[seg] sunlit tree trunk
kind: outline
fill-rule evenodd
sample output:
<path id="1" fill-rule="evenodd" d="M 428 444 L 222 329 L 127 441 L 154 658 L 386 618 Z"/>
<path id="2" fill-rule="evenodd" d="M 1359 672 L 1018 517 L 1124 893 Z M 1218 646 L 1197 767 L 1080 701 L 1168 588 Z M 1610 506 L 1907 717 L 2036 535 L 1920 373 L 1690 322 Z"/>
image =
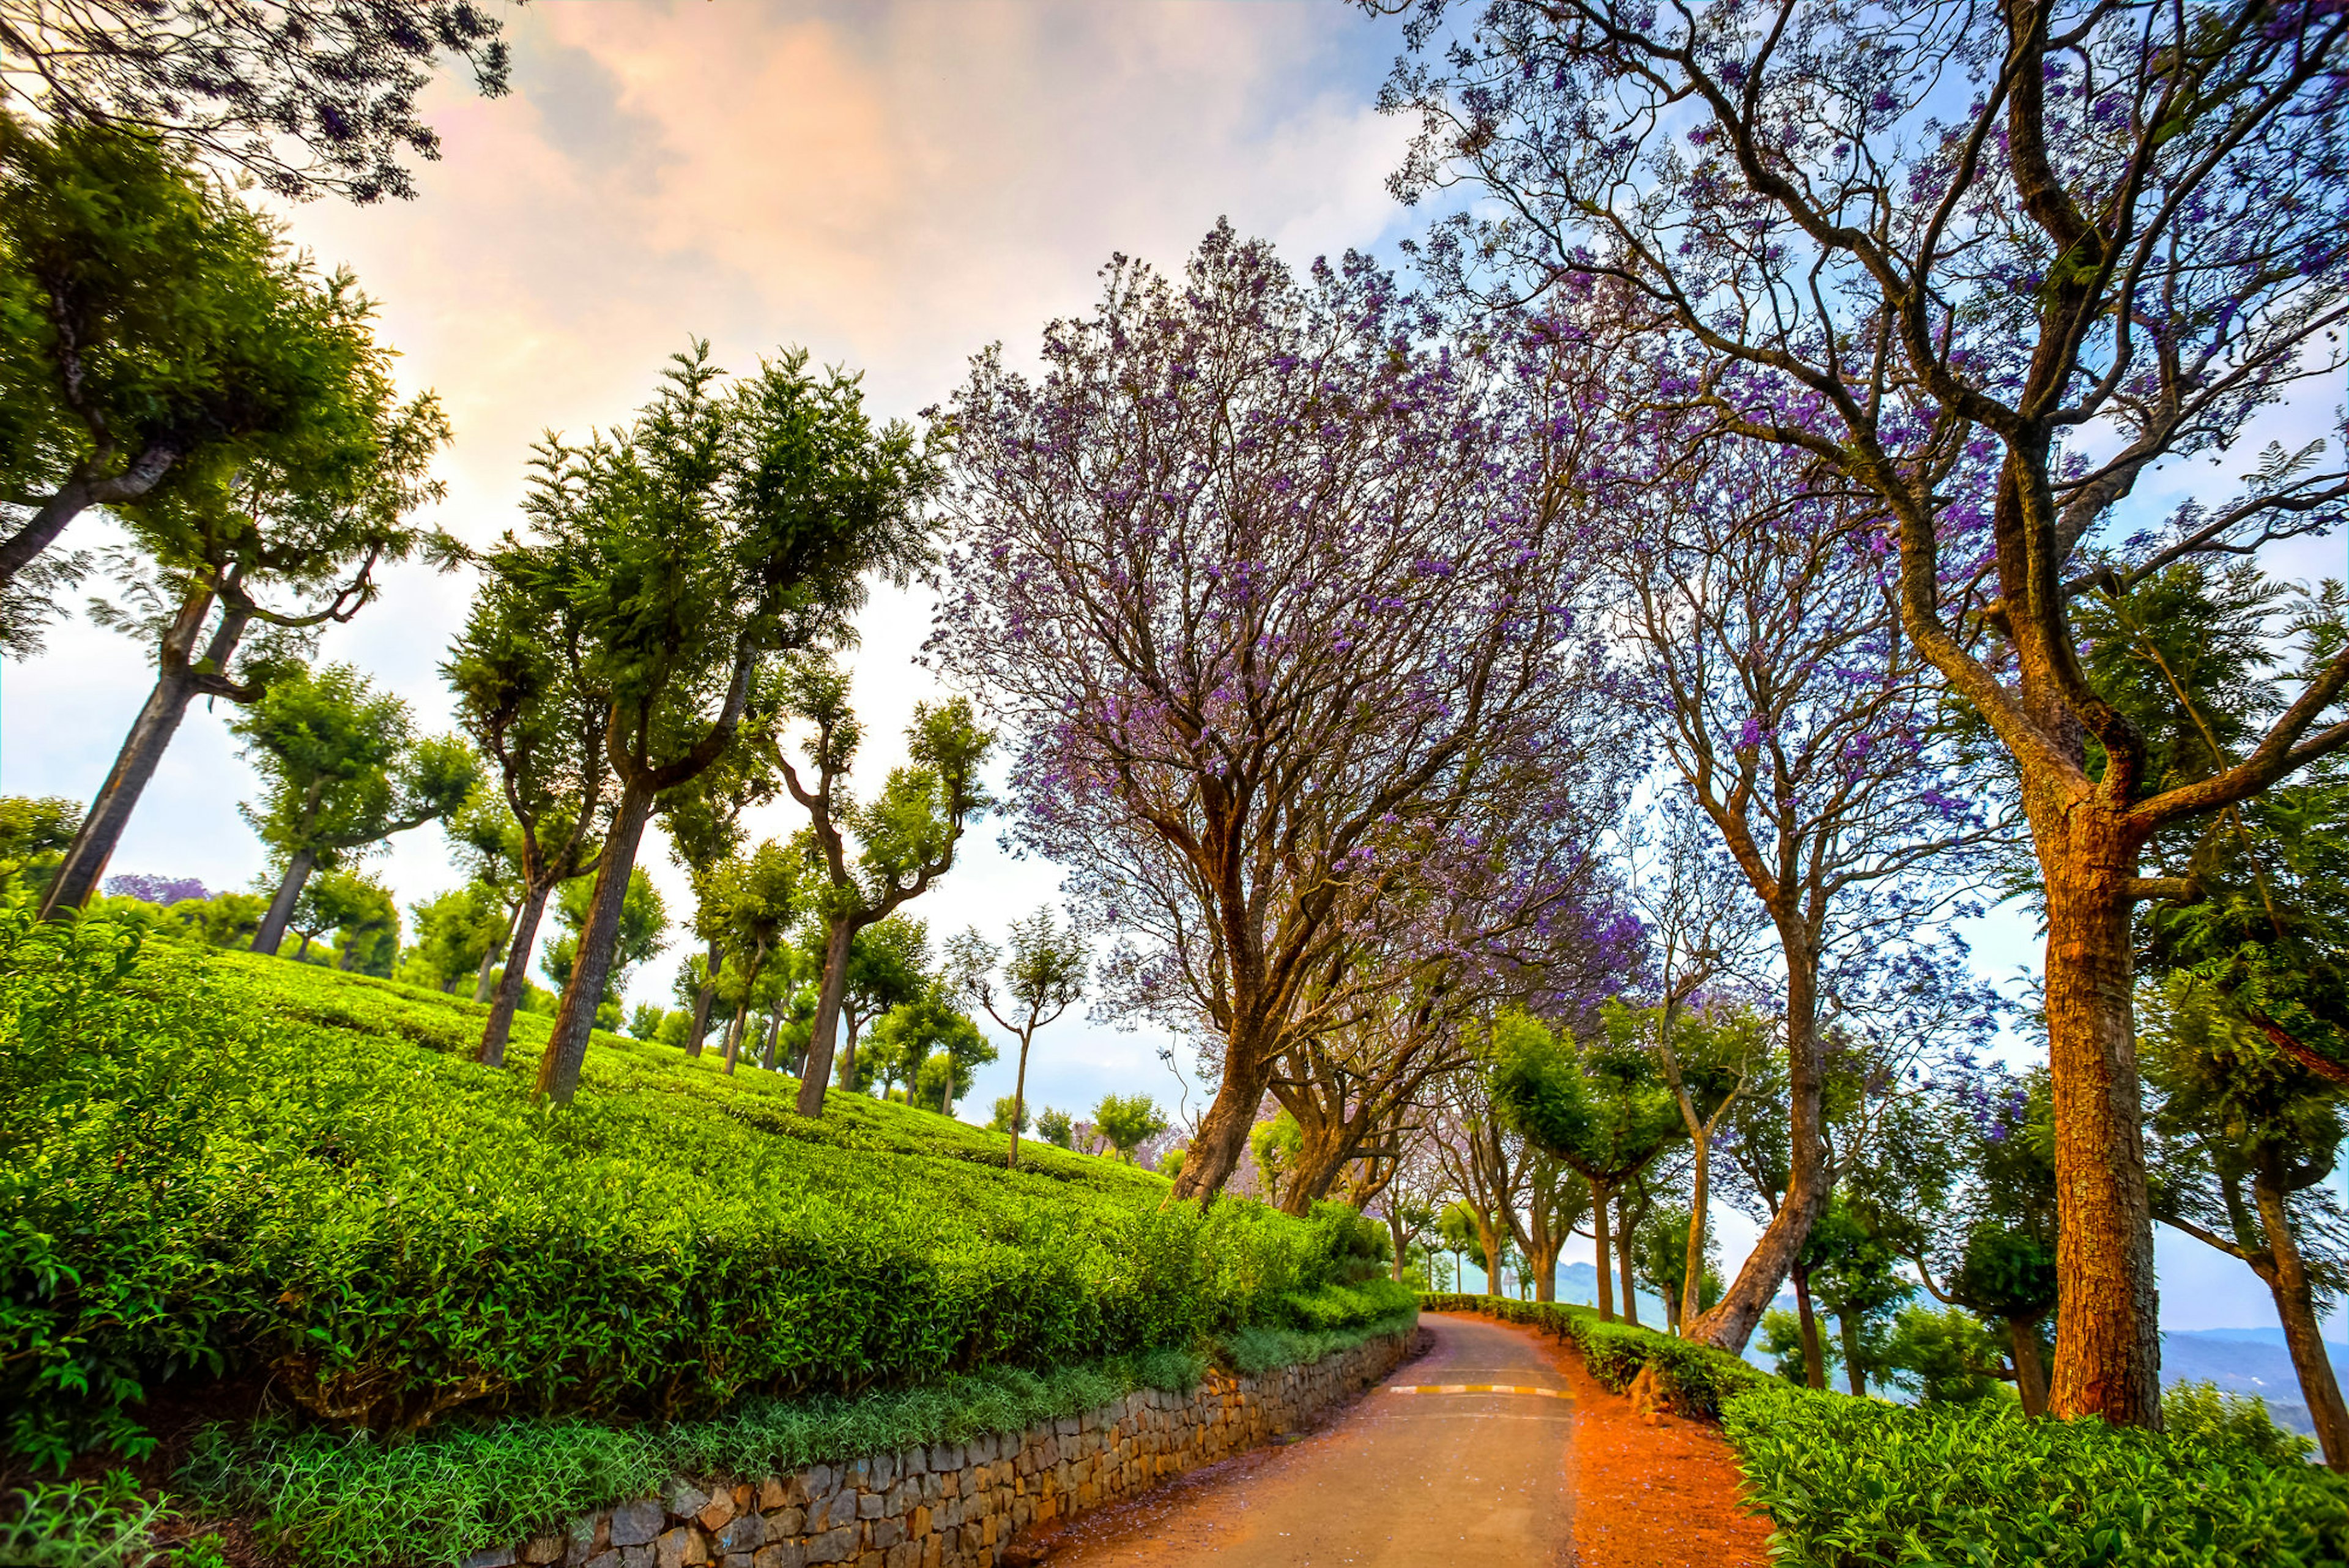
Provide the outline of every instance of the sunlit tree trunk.
<path id="1" fill-rule="evenodd" d="M 847 956 L 855 928 L 847 919 L 834 919 L 827 930 L 823 976 L 796 1104 L 799 1114 L 808 1116 L 820 1116 L 831 1072 L 846 981 Z"/>
<path id="2" fill-rule="evenodd" d="M 2253 1193 L 2268 1247 L 2269 1262 L 2261 1272 L 2275 1302 L 2296 1372 L 2326 1465 L 2337 1471 L 2349 1470 L 2349 1414 L 2321 1333 L 2313 1287 L 2293 1231 L 2282 1185 L 2271 1158 L 2254 1177 Z"/>
<path id="3" fill-rule="evenodd" d="M 301 893 L 316 865 L 316 852 L 305 848 L 294 852 L 252 944 L 251 951 L 273 956 L 278 952 Z M 306 951 L 306 935 L 303 946 Z"/>
<path id="4" fill-rule="evenodd" d="M 1806 1386 L 1814 1389 L 1825 1389 L 1826 1383 L 1823 1346 L 1809 1289 L 1809 1271 L 1797 1262 L 1791 1271 L 1796 1301 L 1806 1373 Z"/>
<path id="5" fill-rule="evenodd" d="M 624 900 L 644 829 L 654 802 L 654 792 L 632 781 L 624 785 L 599 862 L 587 915 L 578 938 L 576 961 L 570 983 L 565 988 L 536 1083 L 537 1094 L 566 1104 L 574 1096 L 597 1012 L 611 975 Z"/>
<path id="6" fill-rule="evenodd" d="M 528 889 L 517 910 L 504 965 L 476 1054 L 477 1062 L 492 1066 L 502 1066 L 510 1038 L 512 1021 L 527 986 L 527 965 L 552 888 L 541 886 Z"/>
<path id="7" fill-rule="evenodd" d="M 2046 1415 L 2048 1397 L 2046 1380 L 2041 1352 L 2038 1320 L 2012 1319 L 2008 1321 L 2012 1357 L 2015 1370 L 2018 1397 L 2024 1415 L 2034 1417 Z"/>

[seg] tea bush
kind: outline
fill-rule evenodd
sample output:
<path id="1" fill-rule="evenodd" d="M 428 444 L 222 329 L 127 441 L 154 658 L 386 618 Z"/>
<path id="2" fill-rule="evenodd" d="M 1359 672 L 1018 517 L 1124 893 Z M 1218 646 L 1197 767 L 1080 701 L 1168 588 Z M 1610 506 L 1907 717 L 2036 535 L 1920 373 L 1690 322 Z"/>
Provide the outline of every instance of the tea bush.
<path id="1" fill-rule="evenodd" d="M 1752 1503 L 1775 1520 L 1777 1562 L 1801 1568 L 1859 1568 L 1889 1563 L 1963 1563 L 1969 1568 L 2307 1568 L 2349 1562 L 2349 1480 L 2312 1466 L 2267 1439 L 2247 1442 L 2239 1432 L 2178 1422 L 2160 1435 L 2085 1421 L 2026 1420 L 2011 1401 L 1910 1407 L 1803 1389 L 1767 1379 L 1728 1402 L 1723 1429 L 1740 1454 Z"/>
<path id="2" fill-rule="evenodd" d="M 1528 1324 L 1575 1341 L 1599 1381 L 1618 1391 L 1653 1364 L 1674 1407 L 1691 1414 L 1716 1413 L 1746 1475 L 1745 1504 L 1775 1521 L 1774 1560 L 1787 1568 L 2303 1568 L 2349 1562 L 2349 1480 L 2307 1464 L 2308 1443 L 2278 1431 L 2255 1401 L 2225 1398 L 2206 1386 L 2172 1389 L 2165 1399 L 2165 1432 L 2115 1429 L 2095 1421 L 2026 1420 L 2013 1399 L 1912 1407 L 1795 1386 L 1720 1352 L 1639 1327 L 1601 1323 L 1590 1308 L 1476 1296 L 1423 1295 L 1425 1310 L 1475 1313 Z"/>
<path id="3" fill-rule="evenodd" d="M 794 1115 L 792 1081 L 751 1071 L 733 1079 L 659 1046 L 598 1034 L 578 1102 L 561 1111 L 534 1105 L 529 1090 L 545 1021 L 521 1018 L 505 1069 L 468 1060 L 481 1009 L 439 993 L 267 959 L 200 952 L 108 919 L 43 927 L 17 909 L 0 910 L 0 1393 L 11 1448 L 48 1463 L 96 1444 L 138 1453 L 137 1403 L 162 1383 L 262 1376 L 315 1413 L 381 1431 L 416 1430 L 460 1407 L 672 1417 L 713 1412 L 749 1394 L 852 1393 L 1000 1366 L 1054 1367 L 1204 1342 L 1247 1324 L 1322 1331 L 1392 1314 L 1410 1295 L 1361 1282 L 1365 1221 L 1335 1209 L 1302 1222 L 1248 1202 L 1162 1209 L 1164 1179 L 1117 1163 L 1040 1148 L 1003 1170 L 1004 1137 L 925 1112 L 840 1095 L 821 1121 Z"/>

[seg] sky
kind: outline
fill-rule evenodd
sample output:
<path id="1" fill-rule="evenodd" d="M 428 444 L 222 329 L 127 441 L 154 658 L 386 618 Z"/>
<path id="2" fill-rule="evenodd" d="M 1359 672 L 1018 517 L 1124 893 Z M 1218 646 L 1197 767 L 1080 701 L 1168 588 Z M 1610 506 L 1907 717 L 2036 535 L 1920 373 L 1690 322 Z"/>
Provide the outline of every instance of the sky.
<path id="1" fill-rule="evenodd" d="M 492 101 L 445 82 L 427 100 L 446 156 L 419 171 L 419 199 L 361 209 L 326 200 L 289 210 L 293 235 L 327 267 L 348 265 L 380 305 L 379 335 L 400 350 L 404 387 L 438 389 L 456 427 L 439 525 L 478 544 L 513 525 L 531 442 L 541 434 L 618 423 L 647 398 L 667 356 L 706 337 L 719 364 L 744 369 L 786 345 L 861 370 L 874 410 L 908 418 L 952 393 L 971 354 L 999 341 L 1014 363 L 1030 363 L 1046 321 L 1086 310 L 1112 254 L 1174 268 L 1221 215 L 1298 264 L 1353 246 L 1387 255 L 1423 222 L 1385 192 L 1408 132 L 1371 106 L 1397 44 L 1395 30 L 1333 0 L 876 0 L 838 5 L 538 0 L 510 16 L 514 91 Z M 0 793 L 90 797 L 151 680 L 142 651 L 124 638 L 76 622 L 57 629 L 42 659 L 0 664 Z M 236 812 L 256 785 L 219 712 L 191 713 L 110 868 L 199 877 L 214 889 L 249 885 L 265 870 L 264 850 Z M 419 568 L 393 571 L 380 600 L 326 639 L 324 657 L 353 662 L 409 701 L 426 729 L 447 729 L 451 711 L 435 667 L 462 617 L 469 584 Z M 1038 1036 L 1030 1102 L 1083 1110 L 1106 1092 L 1144 1092 L 1195 1116 L 1209 1096 L 1159 1060 L 1168 1040 L 1071 1015 Z M 936 689 L 914 658 L 927 628 L 927 596 L 883 592 L 862 618 L 854 691 L 870 739 L 856 776 L 873 785 L 903 753 L 897 735 L 914 702 Z M 953 873 L 912 909 L 939 939 L 969 924 L 999 940 L 1010 919 L 1056 898 L 1055 868 L 1007 854 L 994 822 L 974 830 Z M 2265 1293 L 2240 1264 L 2166 1234 L 2160 1239 L 2165 1324 L 2184 1329 L 2274 1323 Z M 374 867 L 407 906 L 460 882 L 438 828 L 404 835 Z M 2029 924 L 2009 910 L 1972 930 L 1984 971 L 2002 978 L 2037 959 Z M 631 978 L 629 999 L 667 1002 L 681 940 Z M 961 1113 L 977 1120 L 1012 1085 L 1010 1054 L 981 1073 Z M 649 842 L 644 860 L 681 919 L 691 901 L 667 855 Z M 2290 570 L 2339 574 L 2339 541 L 2294 553 Z M 2321 434 L 2321 413 L 2281 411 L 2275 434 Z M 759 836 L 793 831 L 797 808 L 774 807 L 750 826 Z M 1723 1216 L 1733 1268 L 1753 1230 Z M 75 546 L 104 545 L 103 521 L 77 524 Z M 2168 493 L 2202 482 L 2199 471 L 2165 480 Z"/>

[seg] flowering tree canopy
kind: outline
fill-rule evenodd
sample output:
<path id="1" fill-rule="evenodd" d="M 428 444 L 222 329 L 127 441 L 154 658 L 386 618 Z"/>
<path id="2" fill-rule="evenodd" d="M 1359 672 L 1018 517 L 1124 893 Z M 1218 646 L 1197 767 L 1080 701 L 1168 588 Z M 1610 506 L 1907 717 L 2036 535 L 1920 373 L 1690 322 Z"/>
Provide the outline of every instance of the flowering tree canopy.
<path id="1" fill-rule="evenodd" d="M 1119 257 L 1094 315 L 1048 328 L 1040 378 L 1019 376 L 990 350 L 956 398 L 948 507 L 956 532 L 934 648 L 948 670 L 1010 720 L 1019 735 L 1019 842 L 1068 867 L 1077 905 L 1121 936 L 1102 976 L 1106 1007 L 1197 1029 L 1221 1060 L 1222 1085 L 1183 1165 L 1177 1196 L 1214 1193 L 1231 1173 L 1285 1046 L 1342 1022 L 1405 965 L 1444 954 L 1370 937 L 1415 909 L 1454 956 L 1595 920 L 1586 892 L 1593 819 L 1611 800 L 1612 765 L 1590 745 L 1592 688 L 1574 639 L 1585 551 L 1560 474 L 1580 431 L 1575 406 L 1506 343 L 1461 352 L 1438 342 L 1434 315 L 1359 256 L 1295 277 L 1270 251 L 1219 224 L 1176 281 Z M 1474 890 L 1476 929 L 1461 930 L 1439 894 Z"/>
<path id="2" fill-rule="evenodd" d="M 1453 28 L 1448 0 L 1372 5 L 1413 12 L 1385 106 L 1418 116 L 1423 131 L 1396 183 L 1407 196 L 1464 180 L 1493 200 L 1442 227 L 1430 259 L 1467 296 L 1599 296 L 1619 338 L 1671 344 L 1689 370 L 1658 395 L 1724 433 L 1805 451 L 1873 498 L 1892 524 L 1903 629 L 2014 758 L 2048 898 L 2047 998 L 2064 1278 L 2051 1409 L 2137 1425 L 2158 1420 L 2158 1342 L 2127 971 L 2133 901 L 2185 890 L 2137 874 L 2139 851 L 2166 825 L 2241 799 L 2348 740 L 2349 652 L 2308 668 L 2298 696 L 2246 753 L 2191 784 L 2144 792 L 2144 740 L 2084 672 L 2067 607 L 2086 592 L 2119 597 L 2167 561 L 2334 526 L 2349 499 L 2349 478 L 2305 453 L 2273 452 L 2224 505 L 2185 508 L 2151 534 L 2123 538 L 2114 513 L 2163 461 L 2220 451 L 2294 380 L 2339 375 L 2349 266 L 2349 16 L 2333 4 L 1935 0 L 1891 10 L 1799 0 L 1649 6 L 1609 0 L 1493 0 Z M 1946 483 L 1970 463 L 1992 472 L 1987 485 Z"/>

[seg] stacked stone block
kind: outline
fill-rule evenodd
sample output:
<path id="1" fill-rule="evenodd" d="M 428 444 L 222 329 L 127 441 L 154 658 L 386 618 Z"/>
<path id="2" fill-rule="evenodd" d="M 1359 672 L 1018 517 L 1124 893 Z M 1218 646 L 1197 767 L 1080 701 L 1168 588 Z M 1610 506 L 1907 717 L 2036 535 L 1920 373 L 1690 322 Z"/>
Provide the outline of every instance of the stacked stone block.
<path id="1" fill-rule="evenodd" d="M 1214 1372 L 1189 1396 L 1142 1389 L 1108 1407 L 1019 1432 L 987 1436 L 968 1443 L 914 1449 L 749 1480 L 672 1481 L 660 1496 L 630 1501 L 509 1550 L 478 1552 L 464 1568 L 809 1568 L 837 1563 L 866 1568 L 991 1568 L 1020 1532 L 1097 1507 L 1277 1438 L 1382 1378 L 1406 1354 L 1409 1334 L 1371 1339 L 1349 1351 L 1248 1379 Z"/>

